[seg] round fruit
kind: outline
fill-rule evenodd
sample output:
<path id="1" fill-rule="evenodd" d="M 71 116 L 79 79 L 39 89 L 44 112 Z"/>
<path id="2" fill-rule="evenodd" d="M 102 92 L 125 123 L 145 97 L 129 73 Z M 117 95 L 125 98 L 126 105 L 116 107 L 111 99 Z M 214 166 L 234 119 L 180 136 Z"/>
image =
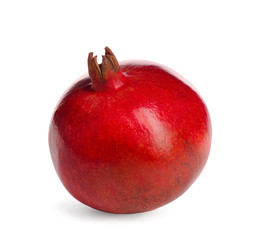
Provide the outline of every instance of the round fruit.
<path id="1" fill-rule="evenodd" d="M 61 99 L 54 112 L 49 129 L 49 143 L 52 159 L 56 170 L 63 184 L 72 195 L 81 202 L 91 207 L 104 211 L 114 213 L 130 213 L 143 212 L 155 209 L 177 198 L 187 190 L 199 175 L 207 161 L 211 142 L 211 124 L 209 114 L 206 106 L 201 98 L 193 88 L 173 71 L 155 63 L 134 61 L 119 63 L 110 49 L 106 46 L 101 65 L 97 63 L 97 59 L 90 53 L 88 59 L 89 76 L 85 75 L 70 88 Z"/>

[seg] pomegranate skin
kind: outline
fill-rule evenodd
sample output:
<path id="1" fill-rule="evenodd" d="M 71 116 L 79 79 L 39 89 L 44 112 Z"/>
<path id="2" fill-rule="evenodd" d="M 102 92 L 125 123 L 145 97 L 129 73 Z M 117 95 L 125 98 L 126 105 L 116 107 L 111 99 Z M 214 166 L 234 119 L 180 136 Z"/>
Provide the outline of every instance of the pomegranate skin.
<path id="1" fill-rule="evenodd" d="M 207 160 L 211 143 L 211 122 L 207 108 L 199 94 L 175 73 L 160 65 L 146 62 L 126 62 L 119 65 L 119 74 L 109 81 L 117 83 L 113 87 L 100 91 L 94 91 L 91 79 L 87 74 L 79 80 L 66 92 L 57 105 L 51 120 L 49 132 L 49 144 L 51 155 L 57 174 L 68 191 L 79 201 L 93 208 L 112 213 L 135 213 L 149 211 L 165 205 L 178 197 L 187 190 L 200 174 Z"/>

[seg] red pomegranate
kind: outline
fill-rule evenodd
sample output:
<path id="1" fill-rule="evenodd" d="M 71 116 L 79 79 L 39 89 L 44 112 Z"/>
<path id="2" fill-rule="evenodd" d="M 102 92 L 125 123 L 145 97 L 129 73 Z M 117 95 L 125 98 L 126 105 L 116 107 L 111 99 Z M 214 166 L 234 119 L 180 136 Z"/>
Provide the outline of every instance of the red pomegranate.
<path id="1" fill-rule="evenodd" d="M 160 65 L 149 62 L 129 62 L 119 63 L 110 49 L 106 46 L 101 65 L 97 63 L 97 58 L 90 53 L 88 59 L 89 76 L 85 75 L 68 90 L 57 105 L 52 118 L 49 131 L 49 143 L 51 155 L 57 173 L 67 190 L 79 201 L 93 208 L 112 213 L 132 213 L 143 212 L 155 209 L 174 200 L 186 191 L 196 179 L 204 167 L 208 157 L 211 141 L 211 124 L 209 115 L 206 105 L 198 94 L 193 88 L 174 72 Z"/>

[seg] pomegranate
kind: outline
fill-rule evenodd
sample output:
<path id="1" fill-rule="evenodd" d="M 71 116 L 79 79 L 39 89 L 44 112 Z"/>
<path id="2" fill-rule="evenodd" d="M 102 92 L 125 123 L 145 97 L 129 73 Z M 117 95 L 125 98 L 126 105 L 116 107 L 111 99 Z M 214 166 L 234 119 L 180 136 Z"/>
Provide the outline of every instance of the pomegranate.
<path id="1" fill-rule="evenodd" d="M 101 64 L 97 64 L 97 57 L 90 53 L 88 59 L 88 65 L 89 75 L 85 75 L 66 92 L 57 105 L 51 120 L 49 132 L 49 146 L 54 166 L 59 177 L 67 190 L 79 201 L 93 208 L 112 213 L 133 213 L 149 211 L 164 205 L 175 199 L 185 192 L 197 178 L 204 167 L 208 157 L 211 143 L 211 125 L 209 113 L 205 104 L 194 88 L 177 74 L 161 65 L 149 62 L 132 61 L 119 63 L 111 50 L 107 46 Z"/>

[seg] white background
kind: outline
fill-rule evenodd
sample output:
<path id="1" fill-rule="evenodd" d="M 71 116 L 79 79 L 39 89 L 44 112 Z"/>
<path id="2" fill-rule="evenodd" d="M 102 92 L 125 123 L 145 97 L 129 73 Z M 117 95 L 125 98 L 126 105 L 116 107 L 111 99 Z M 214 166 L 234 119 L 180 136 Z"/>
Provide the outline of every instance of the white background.
<path id="1" fill-rule="evenodd" d="M 0 142 L 0 194 L 0 229 L 0 239 L 194 239 L 262 239 L 261 227 L 262 223 L 262 156 L 261 152 L 262 144 L 262 94 L 262 4 L 260 0 L 237 1 L 227 0 L 213 1 L 209 0 L 187 1 L 148 1 L 144 0 L 122 1 L 89 0 L 81 1 L 13 1 L 1 0 L 0 5 Z M 210 111 L 213 128 L 213 138 L 212 147 L 208 162 L 200 177 L 185 194 L 173 202 L 152 212 L 128 215 L 114 215 L 94 210 L 78 202 L 65 190 L 57 176 L 50 157 L 47 140 L 49 123 L 54 108 L 61 95 L 78 77 L 87 72 L 86 60 L 89 52 L 93 51 L 100 57 L 106 44 L 113 50 L 119 61 L 131 59 L 143 59 L 158 62 L 174 69 L 188 79 L 201 93 Z"/>

